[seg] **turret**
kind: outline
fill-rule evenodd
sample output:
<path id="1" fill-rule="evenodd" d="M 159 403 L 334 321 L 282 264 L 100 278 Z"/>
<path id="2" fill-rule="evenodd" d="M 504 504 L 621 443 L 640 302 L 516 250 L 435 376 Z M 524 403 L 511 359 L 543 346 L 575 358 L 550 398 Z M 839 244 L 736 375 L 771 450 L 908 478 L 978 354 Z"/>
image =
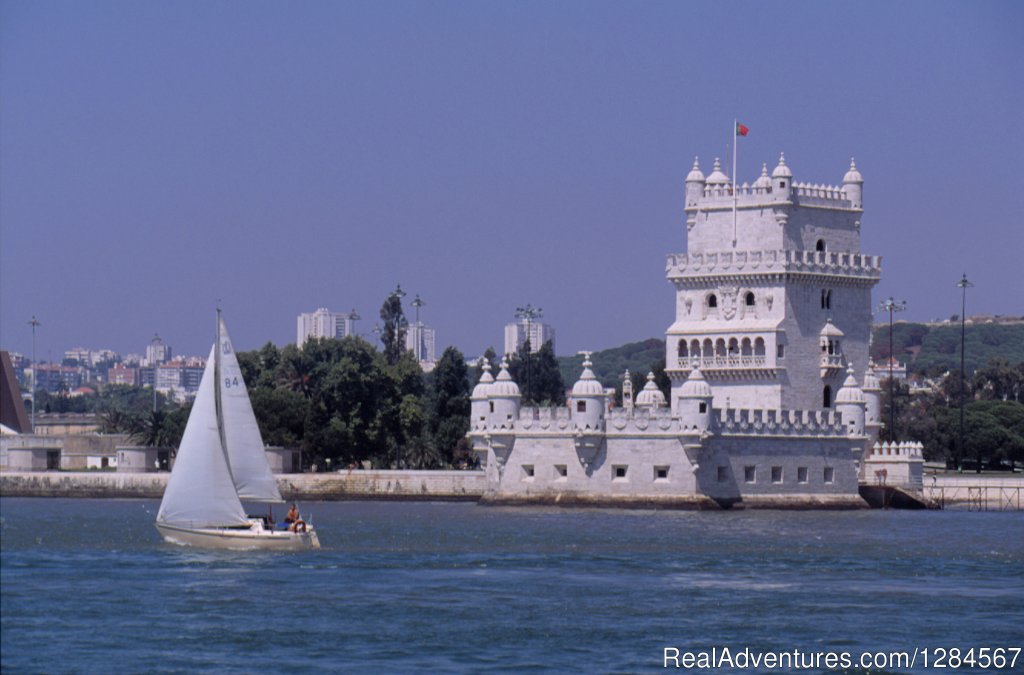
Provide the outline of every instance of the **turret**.
<path id="1" fill-rule="evenodd" d="M 864 383 L 862 389 L 865 399 L 865 432 L 871 443 L 877 442 L 881 426 L 881 387 L 872 362 L 870 362 L 864 377 Z"/>
<path id="2" fill-rule="evenodd" d="M 652 371 L 647 374 L 647 381 L 645 387 L 638 395 L 636 399 L 636 406 L 647 408 L 653 410 L 653 409 L 666 406 L 666 401 L 664 396 L 655 383 L 655 377 Z"/>
<path id="3" fill-rule="evenodd" d="M 851 206 L 856 209 L 863 209 L 863 179 L 860 173 L 857 169 L 853 158 L 851 158 L 850 168 L 843 178 L 844 191 L 847 199 L 851 202 Z"/>
<path id="4" fill-rule="evenodd" d="M 476 430 L 481 429 L 486 426 L 488 416 L 490 412 L 490 404 L 488 397 L 495 379 L 491 374 L 491 366 L 485 356 L 482 360 L 482 367 L 483 373 L 479 381 L 472 391 L 471 400 L 471 429 Z"/>
<path id="5" fill-rule="evenodd" d="M 705 177 L 701 171 L 699 165 L 699 158 L 695 157 L 693 166 L 686 178 L 686 208 L 696 207 L 703 194 L 705 185 Z"/>
<path id="6" fill-rule="evenodd" d="M 767 171 L 766 163 L 763 162 L 761 174 L 755 181 L 752 186 L 754 190 L 755 194 L 767 194 L 771 191 L 772 185 L 772 181 Z"/>
<path id="7" fill-rule="evenodd" d="M 847 369 L 847 377 L 835 398 L 835 408 L 841 415 L 843 424 L 849 436 L 865 436 L 865 408 L 866 404 L 864 392 L 859 387 L 854 376 L 854 371 L 852 365 Z"/>
<path id="8" fill-rule="evenodd" d="M 623 379 L 622 392 L 622 404 L 628 415 L 632 415 L 634 405 L 632 380 L 629 370 L 627 369 L 624 374 Z"/>
<path id="9" fill-rule="evenodd" d="M 582 352 L 585 357 L 583 364 L 584 369 L 579 379 L 573 386 L 571 397 L 571 414 L 574 425 L 580 431 L 594 431 L 603 429 L 604 415 L 606 404 L 606 392 L 591 370 L 590 352 Z"/>
<path id="10" fill-rule="evenodd" d="M 500 372 L 494 383 L 490 385 L 488 396 L 490 407 L 488 422 L 491 427 L 511 429 L 518 418 L 521 400 L 521 394 L 518 386 L 512 379 L 508 371 L 508 364 L 507 359 L 503 359 Z"/>
<path id="11" fill-rule="evenodd" d="M 703 431 L 710 431 L 712 427 L 712 406 L 713 394 L 710 386 L 705 379 L 699 368 L 695 364 L 686 381 L 679 390 L 678 399 L 678 415 L 683 425 L 688 428 L 693 427 Z"/>
<path id="12" fill-rule="evenodd" d="M 772 173 L 771 180 L 773 193 L 773 201 L 785 202 L 786 201 L 791 201 L 792 187 L 792 172 L 785 162 L 784 153 L 781 153 L 778 165 L 775 168 Z"/>

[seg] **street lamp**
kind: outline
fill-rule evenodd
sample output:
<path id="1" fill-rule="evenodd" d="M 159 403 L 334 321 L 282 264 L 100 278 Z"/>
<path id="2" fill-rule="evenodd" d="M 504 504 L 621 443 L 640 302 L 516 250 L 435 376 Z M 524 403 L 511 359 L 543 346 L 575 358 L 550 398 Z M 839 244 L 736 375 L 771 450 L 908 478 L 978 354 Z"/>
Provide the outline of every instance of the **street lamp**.
<path id="1" fill-rule="evenodd" d="M 894 443 L 896 439 L 895 426 L 895 401 L 893 369 L 894 365 L 893 342 L 893 313 L 906 310 L 906 302 L 902 300 L 894 300 L 891 296 L 879 304 L 878 311 L 889 312 L 889 392 L 890 396 L 889 425 L 889 441 Z"/>
<path id="2" fill-rule="evenodd" d="M 355 326 L 355 322 L 361 320 L 362 317 L 356 312 L 355 308 L 353 308 L 349 316 L 349 319 L 352 323 L 352 335 L 358 336 Z"/>
<path id="3" fill-rule="evenodd" d="M 32 370 L 31 393 L 31 425 L 32 433 L 34 433 L 35 411 L 35 395 L 37 379 L 37 371 L 38 365 L 36 362 L 36 328 L 41 324 L 34 314 L 28 323 L 31 327 L 32 331 Z"/>
<path id="4" fill-rule="evenodd" d="M 968 281 L 965 272 L 956 285 L 962 292 L 961 333 L 961 357 L 960 380 L 960 418 L 959 441 L 959 452 L 957 458 L 957 469 L 961 470 L 965 446 L 965 322 L 966 300 L 966 290 L 974 285 Z M 980 446 L 979 448 L 978 464 L 976 469 L 979 474 L 981 469 Z"/>
<path id="5" fill-rule="evenodd" d="M 415 314 L 416 318 L 415 325 L 415 344 L 414 355 L 417 361 L 422 361 L 422 328 L 420 322 L 420 308 L 426 304 L 417 293 L 411 304 L 415 309 Z"/>

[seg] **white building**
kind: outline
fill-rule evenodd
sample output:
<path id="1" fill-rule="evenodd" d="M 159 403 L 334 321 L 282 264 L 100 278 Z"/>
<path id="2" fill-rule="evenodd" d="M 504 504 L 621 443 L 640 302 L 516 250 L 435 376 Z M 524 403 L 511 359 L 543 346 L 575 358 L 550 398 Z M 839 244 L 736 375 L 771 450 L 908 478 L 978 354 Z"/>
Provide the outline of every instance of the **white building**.
<path id="1" fill-rule="evenodd" d="M 434 328 L 427 326 L 420 321 L 407 326 L 405 338 L 406 349 L 412 352 L 417 361 L 425 372 L 430 372 L 436 364 L 436 332 Z"/>
<path id="2" fill-rule="evenodd" d="M 297 321 L 297 346 L 302 347 L 309 338 L 341 338 L 354 334 L 355 313 L 340 313 L 332 312 L 325 308 L 319 308 L 315 312 L 299 314 Z"/>
<path id="3" fill-rule="evenodd" d="M 782 157 L 770 176 L 765 166 L 756 182 L 737 186 L 716 166 L 706 179 L 696 162 L 686 181 L 687 253 L 668 256 L 667 278 L 676 287 L 674 322 L 666 329 L 667 368 L 672 384 L 668 401 L 650 379 L 634 400 L 630 386 L 624 387 L 624 408 L 612 409 L 611 400 L 592 373 L 588 357 L 565 408 L 522 408 L 519 392 L 504 363 L 496 379 L 487 372 L 473 391 L 470 436 L 475 451 L 486 457 L 488 490 L 484 500 L 497 503 L 579 503 L 706 508 L 733 506 L 859 508 L 867 504 L 858 496 L 866 459 L 878 460 L 871 451 L 880 427 L 880 388 L 867 358 L 871 319 L 870 291 L 880 278 L 881 259 L 860 253 L 863 179 L 852 162 L 841 187 L 796 182 Z M 907 462 L 920 462 L 920 451 L 903 453 Z M 900 461 L 896 454 L 885 454 L 886 461 Z"/>
<path id="4" fill-rule="evenodd" d="M 152 367 L 166 362 L 170 360 L 172 356 L 172 348 L 164 343 L 157 333 L 155 334 L 150 343 L 146 349 L 146 365 Z"/>
<path id="5" fill-rule="evenodd" d="M 551 341 L 554 348 L 555 331 L 552 326 L 535 320 L 529 321 L 523 319 L 516 322 L 510 323 L 505 326 L 504 345 L 504 353 L 510 355 L 516 353 L 529 337 L 531 348 L 531 354 L 539 351 L 547 341 Z"/>

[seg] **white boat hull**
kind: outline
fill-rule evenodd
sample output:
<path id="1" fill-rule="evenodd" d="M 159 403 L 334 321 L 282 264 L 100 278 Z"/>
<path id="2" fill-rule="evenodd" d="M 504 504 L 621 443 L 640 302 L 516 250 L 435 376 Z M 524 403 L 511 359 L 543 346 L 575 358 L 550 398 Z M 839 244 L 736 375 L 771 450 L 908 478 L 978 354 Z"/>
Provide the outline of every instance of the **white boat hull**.
<path id="1" fill-rule="evenodd" d="M 156 522 L 156 527 L 166 541 L 174 544 L 211 549 L 234 550 L 295 550 L 320 549 L 320 544 L 314 527 L 309 526 L 306 532 L 295 532 L 264 529 L 262 521 L 254 520 L 250 528 L 188 528 Z"/>

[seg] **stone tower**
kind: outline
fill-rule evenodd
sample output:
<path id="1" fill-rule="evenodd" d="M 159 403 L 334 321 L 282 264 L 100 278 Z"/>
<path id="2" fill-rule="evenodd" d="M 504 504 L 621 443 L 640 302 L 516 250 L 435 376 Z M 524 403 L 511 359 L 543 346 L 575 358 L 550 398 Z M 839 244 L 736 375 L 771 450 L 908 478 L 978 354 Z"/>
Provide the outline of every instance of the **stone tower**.
<path id="1" fill-rule="evenodd" d="M 765 165 L 755 183 L 739 185 L 723 173 L 717 159 L 712 173 L 705 179 L 696 160 L 686 180 L 687 253 L 668 255 L 667 276 L 676 288 L 676 319 L 666 332 L 666 369 L 673 383 L 672 408 L 678 415 L 681 390 L 695 362 L 712 388 L 716 408 L 833 409 L 848 366 L 861 373 L 867 369 L 871 314 L 871 289 L 880 280 L 881 258 L 860 253 L 863 178 L 852 162 L 841 187 L 797 182 L 783 156 L 769 176 Z"/>

